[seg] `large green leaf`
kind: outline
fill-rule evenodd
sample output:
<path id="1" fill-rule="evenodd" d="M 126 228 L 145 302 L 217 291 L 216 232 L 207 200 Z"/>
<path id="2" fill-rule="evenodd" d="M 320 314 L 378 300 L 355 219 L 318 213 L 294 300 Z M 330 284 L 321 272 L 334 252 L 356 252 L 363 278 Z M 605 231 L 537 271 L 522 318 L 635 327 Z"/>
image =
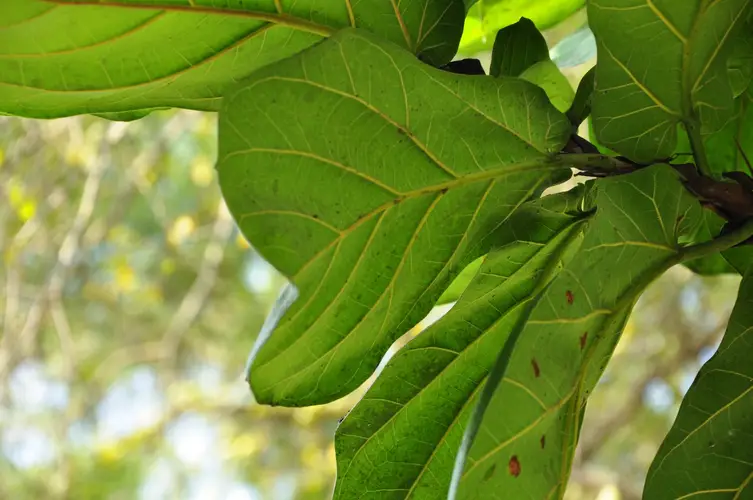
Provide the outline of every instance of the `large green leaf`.
<path id="1" fill-rule="evenodd" d="M 454 498 L 560 498 L 567 484 L 572 455 L 577 442 L 583 408 L 588 394 L 597 381 L 615 345 L 632 304 L 647 285 L 669 267 L 678 262 L 682 254 L 677 240 L 700 215 L 701 207 L 682 187 L 677 172 L 665 165 L 656 165 L 628 175 L 596 180 L 596 214 L 589 223 L 579 251 L 547 288 L 524 327 L 511 335 L 487 382 L 458 457 Z"/>
<path id="2" fill-rule="evenodd" d="M 245 235 L 258 251 L 297 286 L 301 294 L 252 361 L 250 380 L 255 395 L 263 403 L 301 405 L 325 402 L 348 393 L 367 378 L 391 343 L 428 313 L 445 288 L 464 267 L 494 246 L 497 231 L 517 208 L 553 182 L 571 175 L 553 156 L 566 142 L 570 130 L 566 118 L 552 107 L 542 90 L 522 80 L 451 74 L 423 64 L 407 51 L 360 30 L 344 30 L 319 46 L 263 69 L 223 100 L 219 126 L 219 178 L 227 203 Z"/>
<path id="3" fill-rule="evenodd" d="M 718 174 L 723 172 L 736 171 L 751 173 L 751 169 L 746 162 L 746 156 L 749 161 L 753 161 L 753 107 L 751 94 L 746 92 L 735 100 L 735 114 L 721 130 L 705 138 L 704 143 L 708 152 L 709 164 L 713 172 Z"/>
<path id="4" fill-rule="evenodd" d="M 548 46 L 543 36 L 530 19 L 522 18 L 517 22 L 504 28 L 497 33 L 492 52 L 489 74 L 496 77 L 503 76 L 518 76 L 537 63 L 550 60 Z"/>
<path id="5" fill-rule="evenodd" d="M 310 0 L 291 2 L 276 0 L 118 0 L 104 1 L 56 0 L 4 0 L 0 5 L 0 113 L 43 118 L 85 113 L 121 112 L 167 106 L 216 111 L 227 87 L 263 66 L 293 55 L 343 27 L 355 26 L 369 30 L 386 39 L 400 44 L 434 64 L 444 64 L 454 56 L 461 35 L 464 6 L 462 0 L 424 0 L 405 2 L 390 0 Z"/>
<path id="6" fill-rule="evenodd" d="M 554 106 L 559 110 L 563 112 L 567 112 L 571 105 L 575 96 L 575 93 L 569 81 L 561 72 L 554 62 L 547 60 L 535 64 L 523 72 L 520 76 L 520 78 L 535 84 L 543 89 Z"/>
<path id="7" fill-rule="evenodd" d="M 543 30 L 552 27 L 567 18 L 583 6 L 586 0 L 478 0 L 469 8 L 459 50 L 462 54 L 473 55 L 492 48 L 497 31 L 516 22 L 522 17 L 531 19 L 539 29 Z"/>
<path id="8" fill-rule="evenodd" d="M 541 87 L 557 109 L 564 112 L 568 109 L 574 97 L 572 86 L 556 65 L 549 59 L 549 51 L 545 39 L 535 26 L 532 21 L 526 18 L 521 18 L 518 22 L 504 28 L 498 32 L 494 44 L 489 72 L 491 76 L 518 76 Z"/>
<path id="9" fill-rule="evenodd" d="M 593 100 L 594 127 L 600 143 L 639 161 L 649 161 L 669 156 L 676 147 L 678 126 L 684 124 L 694 145 L 697 161 L 704 165 L 702 136 L 721 129 L 733 114 L 733 93 L 728 76 L 727 57 L 729 53 L 729 40 L 734 40 L 750 9 L 751 0 L 601 0 L 588 3 L 589 23 L 597 39 L 598 57 L 596 73 L 596 89 Z"/>
<path id="10" fill-rule="evenodd" d="M 445 290 L 437 301 L 436 305 L 442 305 L 457 301 L 470 283 L 485 259 L 485 255 L 478 258 L 461 271 L 459 274 Z"/>
<path id="11" fill-rule="evenodd" d="M 587 119 L 591 112 L 591 105 L 593 94 L 595 68 L 591 68 L 582 78 L 579 83 L 577 90 L 570 107 L 567 111 L 567 117 L 576 129 Z"/>
<path id="12" fill-rule="evenodd" d="M 685 397 L 673 426 L 659 450 L 649 471 L 644 492 L 645 500 L 660 500 L 671 498 L 747 499 L 753 497 L 753 349 L 753 272 L 748 272 L 742 281 L 738 297 L 726 332 L 716 354 L 703 366 Z"/>
<path id="13" fill-rule="evenodd" d="M 390 498 L 409 499 L 432 499 L 444 497 L 448 491 L 454 459 L 479 390 L 510 330 L 533 295 L 551 279 L 564 252 L 581 231 L 584 214 L 577 211 L 582 189 L 572 192 L 549 196 L 520 208 L 502 228 L 499 249 L 490 253 L 454 308 L 441 319 L 409 343 L 390 360 L 374 384 L 339 427 L 336 436 L 338 475 L 335 499 L 366 498 L 383 498 L 385 489 L 394 492 Z"/>

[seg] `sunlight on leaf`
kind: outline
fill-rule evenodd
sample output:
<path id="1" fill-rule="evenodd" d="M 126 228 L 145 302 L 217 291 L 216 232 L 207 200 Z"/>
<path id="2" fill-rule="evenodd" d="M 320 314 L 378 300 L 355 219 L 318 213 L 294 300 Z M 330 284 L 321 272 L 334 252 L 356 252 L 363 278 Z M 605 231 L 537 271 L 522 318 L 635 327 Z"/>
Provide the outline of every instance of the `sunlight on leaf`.
<path id="1" fill-rule="evenodd" d="M 0 5 L 0 112 L 31 117 L 46 118 L 85 113 L 116 113 L 105 117 L 121 120 L 131 120 L 144 115 L 153 108 L 178 107 L 202 110 L 217 110 L 222 96 L 228 87 L 262 67 L 290 56 L 316 43 L 341 28 L 356 26 L 372 31 L 436 64 L 447 63 L 454 55 L 461 35 L 464 6 L 462 0 L 426 0 L 409 2 L 321 0 L 314 9 L 310 3 L 255 0 L 241 2 L 198 0 L 112 0 L 105 5 L 77 0 L 5 0 Z"/>
<path id="2" fill-rule="evenodd" d="M 551 152 L 561 149 L 569 133 L 568 121 L 547 102 L 544 92 L 523 80 L 457 75 L 435 69 L 420 62 L 408 52 L 362 31 L 344 30 L 323 44 L 260 72 L 227 98 L 220 114 L 219 177 L 229 208 L 253 246 L 299 288 L 301 295 L 254 358 L 250 383 L 258 400 L 274 404 L 303 405 L 326 402 L 352 391 L 371 374 L 389 345 L 427 314 L 446 287 L 465 266 L 489 250 L 505 220 L 520 206 L 554 182 L 568 178 L 570 171 L 552 160 Z"/>

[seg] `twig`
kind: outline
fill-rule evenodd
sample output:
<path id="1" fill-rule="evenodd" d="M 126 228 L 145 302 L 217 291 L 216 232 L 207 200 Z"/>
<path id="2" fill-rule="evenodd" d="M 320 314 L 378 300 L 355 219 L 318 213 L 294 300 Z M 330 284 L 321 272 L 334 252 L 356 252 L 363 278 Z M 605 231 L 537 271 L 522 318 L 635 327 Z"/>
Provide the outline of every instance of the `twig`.
<path id="1" fill-rule="evenodd" d="M 203 259 L 197 276 L 172 318 L 162 339 L 163 356 L 173 356 L 184 334 L 198 317 L 216 281 L 219 266 L 224 258 L 225 247 L 232 234 L 234 226 L 232 219 L 224 201 L 220 201 L 210 240 L 205 249 Z"/>
<path id="2" fill-rule="evenodd" d="M 234 225 L 226 205 L 221 201 L 218 205 L 217 214 L 212 230 L 212 235 L 205 248 L 203 259 L 195 280 L 183 298 L 172 318 L 162 338 L 158 341 L 151 341 L 124 347 L 113 352 L 102 361 L 95 372 L 95 379 L 106 379 L 105 373 L 118 373 L 124 368 L 135 363 L 158 362 L 173 358 L 182 338 L 199 316 L 215 284 L 219 267 L 224 257 L 225 246 L 232 235 Z"/>
<path id="3" fill-rule="evenodd" d="M 52 302 L 59 301 L 69 269 L 73 265 L 75 258 L 79 251 L 81 239 L 91 219 L 104 172 L 109 164 L 109 155 L 101 154 L 95 163 L 90 167 L 78 208 L 72 224 L 65 236 L 57 255 L 57 260 L 47 280 L 48 285 L 44 293 L 39 294 L 31 306 L 23 326 L 19 333 L 12 329 L 6 331 L 0 343 L 0 380 L 5 380 L 22 356 L 31 349 L 36 341 L 43 317 L 48 306 Z M 61 338 L 61 343 L 67 342 Z"/>

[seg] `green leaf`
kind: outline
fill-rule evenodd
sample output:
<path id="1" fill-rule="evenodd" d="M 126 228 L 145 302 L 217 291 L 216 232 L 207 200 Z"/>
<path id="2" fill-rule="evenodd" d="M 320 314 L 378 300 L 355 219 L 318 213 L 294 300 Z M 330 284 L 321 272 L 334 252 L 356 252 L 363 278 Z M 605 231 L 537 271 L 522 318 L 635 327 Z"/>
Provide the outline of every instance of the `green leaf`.
<path id="1" fill-rule="evenodd" d="M 549 61 L 549 51 L 546 41 L 532 21 L 526 18 L 521 18 L 518 22 L 502 29 L 496 35 L 492 52 L 489 75 L 497 77 L 502 76 L 511 76 L 516 77 L 535 64 L 544 61 Z"/>
<path id="2" fill-rule="evenodd" d="M 566 111 L 575 96 L 569 82 L 556 65 L 550 60 L 548 47 L 544 38 L 535 26 L 529 19 L 521 18 L 518 22 L 499 31 L 496 37 L 492 54 L 490 69 L 490 76 L 518 76 L 543 88 L 550 100 L 559 111 Z"/>
<path id="3" fill-rule="evenodd" d="M 702 368 L 685 396 L 673 426 L 660 448 L 649 470 L 643 496 L 647 500 L 671 498 L 705 498 L 748 499 L 753 494 L 753 365 L 750 347 L 753 343 L 753 272 L 748 272 L 741 284 L 738 297 L 726 333 L 716 353 Z"/>
<path id="4" fill-rule="evenodd" d="M 537 85 L 543 89 L 554 106 L 561 112 L 566 112 L 571 105 L 575 96 L 573 89 L 570 83 L 555 64 L 550 60 L 546 60 L 535 64 L 523 72 L 519 77 Z"/>
<path id="5" fill-rule="evenodd" d="M 443 293 L 437 301 L 436 305 L 442 305 L 457 301 L 468 286 L 473 278 L 477 273 L 486 257 L 486 256 L 478 258 L 461 271 L 457 277 L 452 282 Z"/>
<path id="6" fill-rule="evenodd" d="M 737 272 L 737 270 L 729 261 L 723 252 L 718 254 L 710 255 L 684 263 L 685 266 L 698 274 L 710 276 L 720 274 Z M 690 234 L 689 238 L 690 242 L 706 241 L 719 235 L 725 223 L 724 219 L 709 210 L 704 210 L 699 224 Z"/>
<path id="7" fill-rule="evenodd" d="M 494 367 L 466 433 L 456 464 L 454 498 L 495 498 L 503 491 L 505 498 L 561 498 L 567 483 L 573 453 L 577 443 L 583 406 L 591 389 L 597 381 L 610 357 L 632 305 L 646 286 L 681 258 L 679 239 L 700 216 L 701 206 L 682 187 L 677 172 L 665 165 L 655 165 L 627 175 L 596 180 L 596 214 L 589 223 L 578 252 L 546 290 L 517 338 L 513 333 Z"/>
<path id="8" fill-rule="evenodd" d="M 498 30 L 516 23 L 522 17 L 532 20 L 537 27 L 542 30 L 552 27 L 564 20 L 578 10 L 583 7 L 585 0 L 479 0 L 469 8 L 460 45 L 459 52 L 463 54 L 472 55 L 491 49 L 494 42 L 494 37 Z"/>
<path id="9" fill-rule="evenodd" d="M 594 79 L 595 69 L 591 68 L 582 78 L 579 84 L 571 105 L 566 114 L 568 118 L 575 128 L 579 127 L 587 118 L 591 112 L 591 106 L 593 91 L 595 83 Z"/>
<path id="10" fill-rule="evenodd" d="M 152 108 L 148 109 L 107 113 L 97 113 L 95 116 L 113 121 L 119 121 L 128 122 L 138 120 L 150 114 L 155 111 L 164 110 L 170 108 Z"/>
<path id="11" fill-rule="evenodd" d="M 683 124 L 696 148 L 696 159 L 703 167 L 706 163 L 701 146 L 701 137 L 721 129 L 733 114 L 733 94 L 728 77 L 727 60 L 729 53 L 727 41 L 736 37 L 750 8 L 750 0 L 670 0 L 651 2 L 640 0 L 602 0 L 588 3 L 589 23 L 596 37 L 599 57 L 596 67 L 596 89 L 593 100 L 594 128 L 601 143 L 635 160 L 647 162 L 668 156 L 676 149 L 678 124 Z"/>
<path id="12" fill-rule="evenodd" d="M 753 77 L 753 42 L 749 35 L 751 27 L 750 23 L 736 39 L 733 44 L 728 62 L 728 68 L 731 87 L 733 91 L 733 95 L 737 97 L 744 93 L 748 88 Z"/>
<path id="13" fill-rule="evenodd" d="M 566 118 L 552 107 L 541 90 L 522 80 L 451 74 L 423 64 L 410 53 L 363 31 L 344 30 L 329 40 L 294 57 L 265 68 L 224 99 L 219 121 L 219 181 L 229 207 L 250 244 L 299 288 L 300 296 L 253 360 L 250 377 L 253 392 L 261 402 L 284 405 L 307 405 L 333 400 L 353 390 L 370 375 L 391 343 L 426 315 L 456 274 L 495 245 L 497 231 L 519 206 L 540 194 L 544 188 L 571 175 L 553 156 L 566 142 L 570 130 Z"/>
<path id="14" fill-rule="evenodd" d="M 575 212 L 583 190 L 549 196 L 521 207 L 504 225 L 499 248 L 488 255 L 459 301 L 446 315 L 409 343 L 391 359 L 373 385 L 339 427 L 336 436 L 338 471 L 335 499 L 364 498 L 384 498 L 379 492 L 394 491 L 400 499 L 433 499 L 445 496 L 449 486 L 454 458 L 479 391 L 505 339 L 536 291 L 551 280 L 566 249 L 581 232 L 584 214 Z"/>
<path id="15" fill-rule="evenodd" d="M 709 165 L 713 173 L 719 174 L 723 172 L 736 171 L 751 173 L 751 169 L 746 162 L 746 156 L 749 161 L 753 161 L 753 106 L 751 102 L 751 94 L 746 92 L 735 100 L 735 114 L 726 125 L 719 131 L 706 137 L 704 142 L 708 155 Z"/>
<path id="16" fill-rule="evenodd" d="M 159 107 L 178 107 L 202 110 L 217 110 L 221 98 L 229 86 L 263 66 L 288 57 L 320 41 L 340 28 L 355 26 L 372 31 L 381 37 L 402 45 L 432 64 L 440 65 L 451 61 L 462 34 L 463 0 L 423 0 L 408 2 L 377 0 L 310 0 L 291 2 L 276 0 L 221 1 L 199 0 L 113 0 L 106 2 L 71 0 L 5 0 L 0 5 L 0 112 L 38 118 L 47 118 L 86 113 L 124 112 Z"/>

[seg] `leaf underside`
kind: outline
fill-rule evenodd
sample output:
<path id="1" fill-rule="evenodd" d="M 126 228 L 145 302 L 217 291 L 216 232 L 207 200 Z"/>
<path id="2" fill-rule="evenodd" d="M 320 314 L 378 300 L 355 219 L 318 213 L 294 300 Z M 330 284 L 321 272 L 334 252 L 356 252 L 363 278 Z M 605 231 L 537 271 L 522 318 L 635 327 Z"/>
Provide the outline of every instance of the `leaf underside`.
<path id="1" fill-rule="evenodd" d="M 729 81 L 727 64 L 729 41 L 734 39 L 750 11 L 751 0 L 720 0 L 712 2 L 701 0 L 676 1 L 672 0 L 601 0 L 588 3 L 589 22 L 597 39 L 596 89 L 593 100 L 593 123 L 598 139 L 602 144 L 635 160 L 646 161 L 667 157 L 673 153 L 677 142 L 678 125 L 683 124 L 686 129 L 698 135 L 712 133 L 723 127 L 733 114 L 733 92 Z"/>
<path id="2" fill-rule="evenodd" d="M 447 496 L 454 460 L 464 429 L 483 383 L 512 325 L 517 321 L 535 289 L 542 287 L 550 280 L 563 253 L 580 232 L 585 215 L 576 213 L 579 191 L 549 196 L 520 208 L 504 226 L 505 235 L 500 236 L 499 248 L 488 255 L 459 301 L 447 314 L 399 351 L 387 364 L 374 384 L 338 428 L 335 441 L 338 465 L 338 479 L 334 499 L 365 498 L 382 499 L 390 490 L 393 499 L 432 499 Z"/>
<path id="3" fill-rule="evenodd" d="M 454 499 L 560 498 L 567 483 L 572 457 L 578 438 L 582 413 L 588 393 L 598 380 L 614 348 L 631 307 L 646 285 L 679 260 L 679 237 L 698 221 L 702 207 L 682 187 L 676 172 L 666 165 L 656 165 L 625 176 L 602 179 L 596 182 L 596 214 L 588 224 L 581 248 L 553 281 L 533 310 L 509 357 L 500 356 L 480 397 L 476 416 L 470 423 L 457 465 L 458 486 Z"/>
<path id="4" fill-rule="evenodd" d="M 462 0 L 423 0 L 415 2 L 326 0 L 288 2 L 271 0 L 220 1 L 200 0 L 115 0 L 102 2 L 70 0 L 4 0 L 0 5 L 0 113 L 39 118 L 48 118 L 87 113 L 129 112 L 160 107 L 174 107 L 216 111 L 227 88 L 262 67 L 288 57 L 318 42 L 340 28 L 356 26 L 372 31 L 436 64 L 447 63 L 454 55 L 461 35 L 464 6 Z"/>
<path id="5" fill-rule="evenodd" d="M 658 500 L 668 498 L 707 498 L 744 499 L 753 498 L 753 365 L 750 361 L 750 347 L 753 343 L 753 275 L 749 271 L 741 283 L 738 297 L 723 340 L 716 353 L 702 368 L 685 396 L 673 426 L 659 450 L 649 471 L 643 497 L 647 500 Z"/>
<path id="6" fill-rule="evenodd" d="M 320 45 L 261 71 L 225 99 L 220 115 L 220 151 L 218 165 L 221 186 L 229 207 L 250 243 L 297 286 L 301 294 L 252 361 L 250 379 L 253 392 L 261 402 L 284 405 L 303 405 L 327 402 L 350 392 L 369 376 L 391 343 L 426 315 L 449 283 L 464 267 L 494 246 L 498 230 L 518 207 L 555 182 L 569 177 L 569 170 L 553 162 L 551 154 L 562 147 L 570 131 L 565 117 L 550 106 L 542 90 L 521 80 L 450 74 L 427 66 L 400 48 L 359 30 L 344 30 Z"/>

